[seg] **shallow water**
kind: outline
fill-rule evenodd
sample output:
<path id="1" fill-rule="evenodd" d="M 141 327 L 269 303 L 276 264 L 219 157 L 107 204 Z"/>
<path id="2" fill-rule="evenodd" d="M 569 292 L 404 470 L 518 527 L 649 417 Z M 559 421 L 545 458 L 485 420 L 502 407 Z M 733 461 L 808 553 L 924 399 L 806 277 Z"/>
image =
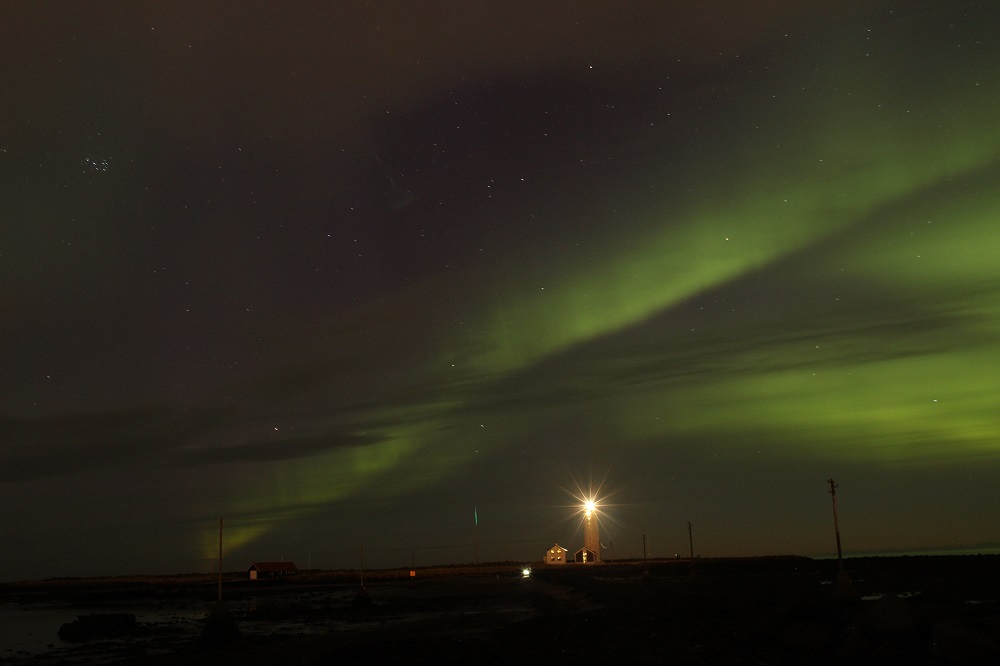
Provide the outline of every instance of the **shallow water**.
<path id="1" fill-rule="evenodd" d="M 58 629 L 64 623 L 75 620 L 80 611 L 64 606 L 36 606 L 2 605 L 0 609 L 0 659 L 7 659 L 19 654 L 22 656 L 38 654 L 49 650 L 62 643 L 58 637 Z"/>
<path id="2" fill-rule="evenodd" d="M 160 644 L 198 638 L 214 603 L 193 599 L 174 599 L 170 600 L 142 600 L 94 605 L 75 605 L 66 603 L 0 604 L 0 661 L 19 661 L 40 658 L 44 661 L 71 658 L 80 653 L 90 654 L 100 643 L 112 649 L 145 642 L 148 649 L 153 641 L 148 630 L 164 630 L 170 633 Z M 324 592 L 290 595 L 272 595 L 264 597 L 246 597 L 226 604 L 237 616 L 242 631 L 255 636 L 280 635 L 307 635 L 327 633 L 341 629 L 342 623 L 334 621 L 308 621 L 298 618 L 294 612 L 287 618 L 276 619 L 254 616 L 258 611 L 280 611 L 292 607 L 301 612 L 327 605 L 347 605 L 352 595 L 346 592 Z M 71 643 L 62 641 L 57 633 L 63 624 L 75 621 L 80 615 L 128 612 L 135 615 L 139 628 L 137 635 L 119 639 Z"/>
<path id="3" fill-rule="evenodd" d="M 192 634 L 197 634 L 208 611 L 204 604 L 198 603 L 187 607 L 129 605 L 74 606 L 63 604 L 0 604 L 0 659 L 35 656 L 76 645 L 62 641 L 57 634 L 63 624 L 75 621 L 81 615 L 115 612 L 133 613 L 140 624 L 168 624 L 183 631 L 187 627 Z"/>

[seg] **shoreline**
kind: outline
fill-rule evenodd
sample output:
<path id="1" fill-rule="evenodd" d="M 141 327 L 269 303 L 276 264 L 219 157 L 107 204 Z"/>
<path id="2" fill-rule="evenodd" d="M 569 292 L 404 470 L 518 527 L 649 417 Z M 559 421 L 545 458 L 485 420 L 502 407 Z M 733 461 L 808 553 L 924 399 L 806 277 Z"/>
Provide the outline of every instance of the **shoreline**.
<path id="1" fill-rule="evenodd" d="M 238 631 L 230 639 L 207 645 L 204 631 L 217 607 L 215 575 L 195 575 L 69 579 L 0 584 L 0 609 L 29 618 L 38 611 L 41 650 L 0 653 L 4 664 L 109 663 L 310 663 L 327 659 L 347 663 L 408 661 L 504 663 L 524 657 L 628 659 L 637 663 L 659 663 L 662 659 L 695 663 L 783 663 L 841 654 L 840 663 L 869 663 L 878 650 L 897 650 L 902 657 L 929 658 L 934 650 L 975 651 L 1000 658 L 1000 554 L 847 558 L 844 563 L 858 594 L 851 598 L 837 598 L 837 561 L 785 556 L 746 558 L 642 560 L 591 565 L 538 565 L 524 578 L 520 563 L 416 569 L 416 577 L 401 569 L 365 571 L 365 604 L 358 605 L 358 571 L 313 572 L 269 580 L 231 579 L 223 587 L 223 608 Z M 65 615 L 130 614 L 136 625 L 118 636 L 69 643 L 58 639 L 59 626 L 47 625 L 54 608 Z"/>

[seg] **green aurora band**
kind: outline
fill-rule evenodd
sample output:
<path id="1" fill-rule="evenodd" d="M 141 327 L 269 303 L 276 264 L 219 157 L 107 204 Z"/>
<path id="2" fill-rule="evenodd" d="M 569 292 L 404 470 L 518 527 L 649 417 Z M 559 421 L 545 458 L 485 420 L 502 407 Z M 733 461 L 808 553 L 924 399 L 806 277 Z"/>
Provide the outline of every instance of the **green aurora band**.
<path id="1" fill-rule="evenodd" d="M 641 200 L 642 224 L 628 224 L 620 234 L 609 221 L 602 236 L 558 257 L 513 257 L 458 286 L 437 277 L 330 328 L 339 349 L 316 377 L 332 404 L 346 405 L 343 427 L 375 438 L 371 444 L 277 464 L 269 489 L 233 501 L 233 544 L 249 543 L 265 530 L 258 522 L 306 513 L 356 494 L 397 497 L 451 478 L 478 456 L 527 440 L 545 407 L 544 388 L 518 398 L 501 395 L 522 376 L 546 375 L 536 369 L 550 364 L 552 395 L 589 380 L 595 369 L 552 362 L 585 346 L 630 330 L 673 308 L 757 275 L 774 281 L 782 266 L 798 266 L 799 292 L 815 288 L 816 299 L 797 313 L 776 313 L 764 307 L 716 321 L 704 335 L 681 328 L 649 349 L 624 350 L 625 362 L 654 368 L 645 382 L 583 398 L 621 434 L 616 446 L 712 438 L 736 456 L 752 448 L 776 455 L 915 464 L 997 456 L 1000 422 L 994 399 L 1000 392 L 1000 293 L 997 172 L 1000 138 L 996 82 L 968 75 L 902 84 L 892 63 L 849 69 L 832 57 L 822 68 L 779 81 L 779 74 L 745 92 L 742 126 L 710 179 L 702 169 L 682 181 L 689 192 L 679 210 L 669 197 Z M 243 481 L 262 481 L 250 470 Z"/>

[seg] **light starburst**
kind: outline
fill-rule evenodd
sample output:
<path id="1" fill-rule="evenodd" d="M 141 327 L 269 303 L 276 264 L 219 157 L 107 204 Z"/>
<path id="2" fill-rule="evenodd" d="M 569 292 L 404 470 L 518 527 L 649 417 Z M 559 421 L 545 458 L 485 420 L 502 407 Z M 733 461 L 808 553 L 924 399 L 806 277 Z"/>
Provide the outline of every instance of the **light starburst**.
<path id="1" fill-rule="evenodd" d="M 574 501 L 567 508 L 571 509 L 573 514 L 584 518 L 595 517 L 599 519 L 609 517 L 607 510 L 613 505 L 608 503 L 608 499 L 613 496 L 615 492 L 608 492 L 606 488 L 607 474 L 596 484 L 593 479 L 585 485 L 573 478 L 573 489 L 563 487 L 563 491 Z"/>

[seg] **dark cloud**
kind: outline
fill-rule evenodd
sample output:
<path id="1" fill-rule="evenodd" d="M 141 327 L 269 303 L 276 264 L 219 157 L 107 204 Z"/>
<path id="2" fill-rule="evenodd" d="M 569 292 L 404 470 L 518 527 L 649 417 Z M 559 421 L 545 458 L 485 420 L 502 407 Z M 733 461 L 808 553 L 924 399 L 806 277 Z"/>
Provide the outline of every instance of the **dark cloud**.
<path id="1" fill-rule="evenodd" d="M 162 464 L 171 454 L 194 438 L 219 428 L 232 416 L 210 410 L 152 409 L 148 408 L 27 418 L 3 417 L 0 421 L 0 428 L 5 434 L 6 462 L 0 475 L 0 482 L 20 482 L 41 478 L 70 474 L 86 474 L 110 467 L 126 467 Z"/>
<path id="2" fill-rule="evenodd" d="M 377 437 L 359 434 L 330 433 L 306 437 L 280 437 L 243 443 L 230 446 L 213 445 L 208 447 L 187 450 L 180 457 L 184 464 L 192 465 L 225 463 L 229 464 L 271 462 L 318 456 L 339 448 L 358 448 L 378 441 Z"/>

